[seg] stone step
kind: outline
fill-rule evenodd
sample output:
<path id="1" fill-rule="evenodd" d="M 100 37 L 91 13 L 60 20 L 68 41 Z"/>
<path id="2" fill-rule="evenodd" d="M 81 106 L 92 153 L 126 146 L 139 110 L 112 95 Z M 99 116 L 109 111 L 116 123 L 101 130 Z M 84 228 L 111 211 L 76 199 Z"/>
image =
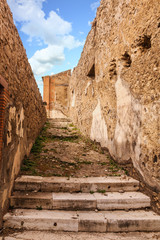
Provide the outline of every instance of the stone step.
<path id="1" fill-rule="evenodd" d="M 139 189 L 139 182 L 136 180 L 132 178 L 126 176 L 122 177 L 99 177 L 77 178 L 55 177 L 50 177 L 30 176 L 21 176 L 16 179 L 14 189 L 17 191 L 35 191 L 33 190 L 44 192 L 83 192 L 88 193 L 92 191 L 94 192 L 101 191 L 111 192 L 126 191 L 131 191 L 131 192 L 140 190 Z"/>
<path id="2" fill-rule="evenodd" d="M 67 118 L 49 118 L 50 123 L 55 123 L 56 122 L 60 123 L 62 122 L 66 122 L 69 123 L 67 122 L 72 123 L 72 121 L 66 117 Z"/>
<path id="3" fill-rule="evenodd" d="M 106 194 L 96 193 L 92 194 L 88 193 L 46 193 L 36 192 L 38 193 L 32 192 L 14 192 L 14 195 L 10 199 L 10 206 L 17 208 L 27 208 L 34 209 L 38 208 L 42 209 L 61 210 L 96 210 L 94 209 L 103 210 L 122 210 L 135 209 L 150 208 L 150 198 L 142 193 L 138 192 L 127 192 L 123 193 L 115 192 L 110 192 Z"/>
<path id="4" fill-rule="evenodd" d="M 144 232 L 160 232 L 160 216 L 155 213 L 151 211 L 145 211 L 141 210 L 133 211 L 125 212 L 127 211 L 103 211 L 99 212 L 89 211 L 86 212 L 82 211 L 73 212 L 61 211 L 53 211 L 41 210 L 43 211 L 33 210 L 17 209 L 10 213 L 7 213 L 4 217 L 4 227 L 6 228 L 19 229 L 45 231 L 50 231 L 87 232 L 135 232 L 139 231 Z"/>
<path id="5" fill-rule="evenodd" d="M 50 240 L 87 240 L 85 239 L 94 240 L 159 240 L 160 238 L 160 232 L 136 232 L 116 233 L 109 233 L 111 232 L 105 233 L 83 232 L 64 232 L 56 231 L 58 232 L 46 231 L 28 231 L 22 230 L 24 231 L 19 231 L 12 233 L 9 234 L 9 236 L 4 236 L 3 239 L 0 236 L 0 240 Z"/>

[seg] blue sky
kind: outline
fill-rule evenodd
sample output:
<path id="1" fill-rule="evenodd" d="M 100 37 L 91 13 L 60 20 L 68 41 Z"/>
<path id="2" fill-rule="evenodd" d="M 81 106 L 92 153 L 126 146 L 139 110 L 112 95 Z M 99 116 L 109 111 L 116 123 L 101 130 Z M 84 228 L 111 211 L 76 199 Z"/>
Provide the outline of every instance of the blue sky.
<path id="1" fill-rule="evenodd" d="M 74 68 L 77 64 L 84 46 L 85 40 L 91 28 L 90 22 L 92 22 L 96 14 L 96 10 L 99 5 L 100 0 L 7 0 L 13 14 L 15 24 L 18 30 L 27 54 L 30 63 L 41 93 L 43 92 L 42 76 L 55 74 L 59 72 Z"/>

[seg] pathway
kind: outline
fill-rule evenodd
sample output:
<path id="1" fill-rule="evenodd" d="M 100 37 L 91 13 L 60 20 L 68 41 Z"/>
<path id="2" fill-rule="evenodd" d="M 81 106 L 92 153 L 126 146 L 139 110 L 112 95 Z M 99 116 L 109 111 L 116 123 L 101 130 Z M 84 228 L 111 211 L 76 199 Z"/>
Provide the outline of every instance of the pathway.
<path id="1" fill-rule="evenodd" d="M 150 198 L 139 191 L 139 182 L 136 180 L 127 176 L 127 172 L 114 162 L 107 151 L 103 149 L 97 144 L 82 136 L 77 128 L 67 119 L 55 119 L 49 121 L 43 129 L 32 149 L 30 156 L 24 160 L 21 170 L 21 174 L 15 181 L 14 191 L 10 199 L 10 210 L 4 217 L 4 227 L 3 236 L 0 240 L 18 240 L 22 239 L 27 240 L 56 239 L 63 240 L 80 239 L 119 240 L 125 240 L 160 239 L 160 216 L 153 212 L 150 207 Z"/>

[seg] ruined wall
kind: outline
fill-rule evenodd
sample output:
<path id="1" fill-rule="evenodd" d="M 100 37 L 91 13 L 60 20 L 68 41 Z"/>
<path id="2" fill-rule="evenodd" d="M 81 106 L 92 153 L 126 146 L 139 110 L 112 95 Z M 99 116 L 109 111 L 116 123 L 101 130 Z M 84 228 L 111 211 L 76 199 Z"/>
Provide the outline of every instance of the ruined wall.
<path id="1" fill-rule="evenodd" d="M 68 103 L 68 90 L 69 82 L 71 75 L 71 70 L 69 70 L 50 76 L 46 76 L 42 78 L 43 80 L 44 87 L 43 88 L 43 101 L 47 103 L 46 108 L 47 112 L 47 116 L 51 118 L 58 117 L 63 117 L 63 115 L 68 115 L 69 104 Z"/>
<path id="2" fill-rule="evenodd" d="M 72 119 L 79 127 L 83 133 L 87 135 L 93 140 L 100 142 L 103 147 L 107 147 L 115 160 L 124 164 L 131 161 L 145 182 L 147 184 L 156 191 L 160 191 L 160 105 L 160 65 L 159 61 L 160 51 L 160 6 L 158 0 L 102 0 L 98 9 L 96 18 L 92 24 L 92 28 L 88 36 L 78 66 L 73 70 L 70 86 L 70 115 Z"/>
<path id="3" fill-rule="evenodd" d="M 8 6 L 5 0 L 0 0 L 0 57 L 1 61 L 0 66 L 0 74 L 8 86 L 7 92 L 9 97 L 4 100 L 2 94 L 0 99 L 5 103 L 3 106 L 4 112 L 3 119 L 0 119 L 0 127 L 3 131 L 3 137 L 2 154 L 0 164 L 0 220 L 2 216 L 8 205 L 8 198 L 11 192 L 15 176 L 19 173 L 21 162 L 26 154 L 28 155 L 32 146 L 46 119 L 46 112 L 44 107 L 42 104 L 42 99 L 35 80 L 30 66 L 28 62 L 27 56 L 16 28 L 14 25 L 12 15 Z M 2 122 L 4 127 L 2 128 Z"/>

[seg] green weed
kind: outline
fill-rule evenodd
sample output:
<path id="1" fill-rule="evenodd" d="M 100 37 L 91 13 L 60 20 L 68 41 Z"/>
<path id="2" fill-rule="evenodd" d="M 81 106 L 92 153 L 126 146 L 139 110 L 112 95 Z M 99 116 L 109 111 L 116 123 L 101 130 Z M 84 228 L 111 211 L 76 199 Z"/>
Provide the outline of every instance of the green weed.
<path id="1" fill-rule="evenodd" d="M 42 210 L 42 206 L 36 206 L 36 210 Z"/>
<path id="2" fill-rule="evenodd" d="M 94 191 L 90 191 L 90 194 L 94 194 Z"/>
<path id="3" fill-rule="evenodd" d="M 89 165 L 93 163 L 90 161 L 84 161 L 86 160 L 78 162 L 81 164 L 84 164 Z"/>
<path id="4" fill-rule="evenodd" d="M 98 189 L 97 192 L 100 193 L 104 193 L 102 194 L 106 193 L 106 190 L 102 189 Z"/>
<path id="5" fill-rule="evenodd" d="M 24 158 L 23 163 L 21 169 L 23 171 L 29 171 L 33 169 L 33 167 L 37 166 L 35 165 L 37 164 L 33 161 L 27 158 Z"/>

